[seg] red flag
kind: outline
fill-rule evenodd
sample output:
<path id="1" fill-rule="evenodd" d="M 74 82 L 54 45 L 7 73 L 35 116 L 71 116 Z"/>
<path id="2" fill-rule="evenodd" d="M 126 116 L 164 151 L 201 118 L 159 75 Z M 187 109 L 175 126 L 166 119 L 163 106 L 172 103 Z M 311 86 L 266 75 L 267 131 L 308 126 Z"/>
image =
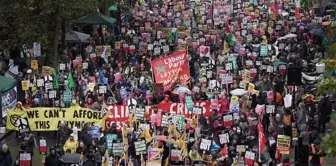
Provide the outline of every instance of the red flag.
<path id="1" fill-rule="evenodd" d="M 228 22 L 225 23 L 226 27 L 226 33 L 231 33 L 231 32 Z"/>
<path id="2" fill-rule="evenodd" d="M 298 21 L 299 20 L 301 19 L 300 10 L 299 8 L 295 8 L 295 17 Z"/>
<path id="3" fill-rule="evenodd" d="M 261 153 L 265 150 L 266 146 L 266 139 L 264 133 L 263 129 L 264 130 L 260 120 L 259 119 L 258 126 L 258 137 L 259 149 L 259 153 Z"/>

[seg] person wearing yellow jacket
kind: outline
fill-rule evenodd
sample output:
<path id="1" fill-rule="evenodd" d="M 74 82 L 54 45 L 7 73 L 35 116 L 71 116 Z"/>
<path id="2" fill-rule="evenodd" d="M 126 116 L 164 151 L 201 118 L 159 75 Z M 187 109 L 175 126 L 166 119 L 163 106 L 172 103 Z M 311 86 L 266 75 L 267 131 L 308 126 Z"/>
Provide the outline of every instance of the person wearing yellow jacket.
<path id="1" fill-rule="evenodd" d="M 76 153 L 76 149 L 78 146 L 78 142 L 74 140 L 74 134 L 72 133 L 69 138 L 65 143 L 63 147 L 64 152 Z"/>

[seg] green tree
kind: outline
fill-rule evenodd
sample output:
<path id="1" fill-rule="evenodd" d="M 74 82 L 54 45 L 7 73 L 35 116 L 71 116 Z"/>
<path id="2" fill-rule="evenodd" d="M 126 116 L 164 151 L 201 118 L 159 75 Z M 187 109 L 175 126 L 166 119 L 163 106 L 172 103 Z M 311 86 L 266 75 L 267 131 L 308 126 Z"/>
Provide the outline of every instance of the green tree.
<path id="1" fill-rule="evenodd" d="M 326 75 L 323 79 L 318 85 L 318 91 L 321 95 L 326 93 L 331 94 L 335 94 L 336 92 L 336 77 L 331 76 L 332 72 L 336 72 L 336 43 L 332 44 L 328 47 L 328 58 L 322 61 L 322 62 L 326 64 L 326 71 L 327 69 Z M 322 147 L 329 157 L 330 156 L 336 156 L 336 130 L 332 132 L 327 134 L 323 137 L 322 142 Z M 334 113 L 331 117 L 331 126 L 335 126 L 336 124 L 336 116 Z"/>
<path id="2" fill-rule="evenodd" d="M 60 37 L 62 33 L 65 34 L 65 29 L 70 26 L 71 21 L 85 15 L 95 12 L 98 6 L 98 1 L 94 0 L 80 0 L 82 1 L 74 0 L 15 0 L 13 1 L 2 1 L 0 7 L 0 48 L 14 48 L 23 44 L 31 47 L 33 42 L 40 41 L 43 47 L 47 48 L 46 51 L 48 57 L 53 66 L 56 66 L 58 55 L 58 46 Z"/>

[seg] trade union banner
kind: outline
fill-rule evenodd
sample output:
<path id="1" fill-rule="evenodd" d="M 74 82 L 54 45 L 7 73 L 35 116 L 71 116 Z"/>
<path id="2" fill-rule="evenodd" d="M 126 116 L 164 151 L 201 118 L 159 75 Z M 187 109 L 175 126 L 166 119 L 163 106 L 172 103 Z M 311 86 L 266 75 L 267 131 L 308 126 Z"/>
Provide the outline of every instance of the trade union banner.
<path id="1" fill-rule="evenodd" d="M 77 127 L 80 130 L 85 122 L 89 122 L 93 126 L 97 125 L 101 123 L 103 118 L 101 112 L 102 111 L 96 111 L 85 108 L 78 107 L 68 108 L 55 108 L 47 107 L 45 108 L 32 108 L 28 110 L 24 111 L 10 110 L 7 111 L 7 119 L 6 128 L 12 130 L 18 130 L 20 131 L 27 128 L 32 131 L 53 131 L 57 130 L 59 125 L 61 121 L 64 121 L 67 126 L 71 128 Z"/>
<path id="2" fill-rule="evenodd" d="M 182 51 L 170 55 L 166 57 L 151 61 L 152 68 L 154 75 L 156 84 L 157 83 L 163 83 L 164 89 L 166 91 L 170 90 L 173 83 L 174 83 L 178 80 L 179 80 L 181 84 L 186 84 L 188 79 L 190 78 L 189 68 L 188 61 L 187 51 Z"/>

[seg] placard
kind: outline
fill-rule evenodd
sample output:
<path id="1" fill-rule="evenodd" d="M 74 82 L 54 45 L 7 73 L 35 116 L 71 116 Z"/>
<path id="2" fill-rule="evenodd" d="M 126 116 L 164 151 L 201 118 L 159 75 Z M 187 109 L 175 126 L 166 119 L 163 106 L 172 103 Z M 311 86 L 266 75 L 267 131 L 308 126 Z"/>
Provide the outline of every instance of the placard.
<path id="1" fill-rule="evenodd" d="M 50 99 L 55 99 L 57 95 L 57 94 L 56 90 L 50 90 L 48 93 L 49 100 Z"/>
<path id="2" fill-rule="evenodd" d="M 38 61 L 36 60 L 32 60 L 31 63 L 31 69 L 36 70 L 38 69 Z"/>
<path id="3" fill-rule="evenodd" d="M 106 134 L 106 137 L 105 135 L 107 149 L 109 154 L 112 154 L 113 140 L 115 136 L 112 134 Z"/>
<path id="4" fill-rule="evenodd" d="M 239 106 L 239 102 L 237 101 L 231 101 L 229 107 L 230 108 L 230 112 L 235 113 L 239 113 L 240 109 Z"/>
<path id="5" fill-rule="evenodd" d="M 36 82 L 36 86 L 39 87 L 39 88 L 44 86 L 44 79 L 37 79 Z"/>
<path id="6" fill-rule="evenodd" d="M 162 113 L 161 123 L 161 127 L 168 127 L 169 126 L 168 117 L 169 117 L 169 113 L 164 113 L 163 115 Z"/>
<path id="7" fill-rule="evenodd" d="M 136 155 L 146 154 L 147 153 L 146 146 L 146 141 L 142 139 L 138 139 L 140 140 L 134 142 L 135 147 Z"/>
<path id="8" fill-rule="evenodd" d="M 185 98 L 186 102 L 186 106 L 188 111 L 193 111 L 193 104 L 192 97 L 189 95 L 188 94 Z"/>
<path id="9" fill-rule="evenodd" d="M 138 121 L 144 121 L 145 111 L 145 107 L 144 107 L 141 105 L 137 105 L 135 111 L 135 119 Z"/>
<path id="10" fill-rule="evenodd" d="M 124 146 L 122 140 L 113 140 L 112 145 L 112 154 L 115 156 L 122 156 L 124 148 Z"/>
<path id="11" fill-rule="evenodd" d="M 22 86 L 22 90 L 26 91 L 29 90 L 30 84 L 31 83 L 27 80 L 23 81 L 21 81 Z"/>
<path id="12" fill-rule="evenodd" d="M 218 135 L 219 138 L 218 138 L 220 145 L 222 145 L 230 143 L 230 138 L 229 133 L 228 133 L 224 131 L 221 132 L 223 133 Z"/>
<path id="13" fill-rule="evenodd" d="M 275 112 L 275 105 L 266 105 L 266 114 L 274 114 Z"/>
<path id="14" fill-rule="evenodd" d="M 59 66 L 59 70 L 61 71 L 65 71 L 66 69 L 66 64 L 64 63 L 60 63 Z"/>
<path id="15" fill-rule="evenodd" d="M 105 85 L 100 85 L 99 84 L 98 89 L 99 94 L 106 94 L 107 92 L 107 86 Z"/>
<path id="16" fill-rule="evenodd" d="M 53 89 L 53 83 L 48 81 L 49 82 L 45 82 L 45 90 L 49 90 Z"/>
<path id="17" fill-rule="evenodd" d="M 205 152 L 209 152 L 211 151 L 212 139 L 202 138 L 201 139 L 199 146 L 199 150 Z"/>
<path id="18" fill-rule="evenodd" d="M 73 95 L 72 96 L 72 91 L 68 90 L 67 90 L 63 92 L 63 103 L 66 104 L 71 104 L 72 103 L 72 99 Z"/>
<path id="19" fill-rule="evenodd" d="M 254 165 L 254 161 L 256 156 L 256 153 L 251 151 L 245 151 L 245 156 L 244 163 L 249 166 L 253 166 Z"/>
<path id="20" fill-rule="evenodd" d="M 225 70 L 230 71 L 234 70 L 233 69 L 233 64 L 231 63 L 226 63 L 225 66 Z"/>
<path id="21" fill-rule="evenodd" d="M 19 155 L 19 166 L 31 166 L 32 164 L 32 158 L 31 153 L 27 152 L 20 152 Z"/>
<path id="22" fill-rule="evenodd" d="M 228 114 L 224 114 L 223 117 L 223 122 L 225 127 L 228 127 L 233 126 L 234 122 L 233 113 L 226 113 Z"/>
<path id="23" fill-rule="evenodd" d="M 226 74 L 222 74 L 222 75 L 221 79 L 222 77 L 221 84 L 229 84 L 233 83 L 233 79 L 232 75 Z"/>
<path id="24" fill-rule="evenodd" d="M 48 66 L 42 66 L 42 74 L 44 75 L 48 75 L 52 76 L 53 75 L 53 71 L 54 69 Z"/>
<path id="25" fill-rule="evenodd" d="M 282 135 L 278 135 L 277 140 L 277 151 L 279 151 L 279 153 L 284 154 L 285 154 L 289 155 L 290 151 L 290 146 L 291 138 L 288 136 Z"/>
<path id="26" fill-rule="evenodd" d="M 47 144 L 46 139 L 42 138 L 40 138 L 39 143 L 39 148 L 40 154 L 45 155 L 48 153 L 47 150 Z"/>
<path id="27" fill-rule="evenodd" d="M 197 114 L 198 115 L 203 114 L 201 113 L 205 111 L 203 111 L 204 107 L 197 106 L 193 106 L 193 111 L 192 109 L 193 113 L 193 114 Z"/>
<path id="28" fill-rule="evenodd" d="M 170 160 L 171 161 L 181 161 L 182 159 L 182 151 L 177 149 L 171 149 Z"/>
<path id="29" fill-rule="evenodd" d="M 260 47 L 260 56 L 265 56 L 263 57 L 268 56 L 268 45 L 265 44 L 261 44 Z"/>

